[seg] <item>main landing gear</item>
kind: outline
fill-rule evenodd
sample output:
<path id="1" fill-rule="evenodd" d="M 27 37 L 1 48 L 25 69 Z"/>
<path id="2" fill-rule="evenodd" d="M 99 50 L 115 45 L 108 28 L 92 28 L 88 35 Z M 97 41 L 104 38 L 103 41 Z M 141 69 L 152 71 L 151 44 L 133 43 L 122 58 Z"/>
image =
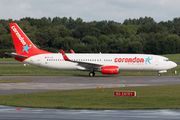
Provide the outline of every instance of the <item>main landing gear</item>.
<path id="1" fill-rule="evenodd" d="M 94 70 L 93 72 L 90 72 L 89 75 L 91 77 L 95 76 Z"/>

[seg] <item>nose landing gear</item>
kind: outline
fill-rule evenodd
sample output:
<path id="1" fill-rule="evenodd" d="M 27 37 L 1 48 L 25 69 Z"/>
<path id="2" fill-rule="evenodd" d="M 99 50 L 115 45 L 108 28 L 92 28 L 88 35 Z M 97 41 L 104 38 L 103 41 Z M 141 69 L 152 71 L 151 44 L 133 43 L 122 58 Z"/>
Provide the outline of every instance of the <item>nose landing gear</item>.
<path id="1" fill-rule="evenodd" d="M 159 71 L 157 75 L 159 77 L 160 77 L 162 72 L 163 73 L 167 72 L 167 70 L 161 70 L 163 71 Z"/>
<path id="2" fill-rule="evenodd" d="M 156 75 L 159 77 L 162 75 L 159 73 Z"/>

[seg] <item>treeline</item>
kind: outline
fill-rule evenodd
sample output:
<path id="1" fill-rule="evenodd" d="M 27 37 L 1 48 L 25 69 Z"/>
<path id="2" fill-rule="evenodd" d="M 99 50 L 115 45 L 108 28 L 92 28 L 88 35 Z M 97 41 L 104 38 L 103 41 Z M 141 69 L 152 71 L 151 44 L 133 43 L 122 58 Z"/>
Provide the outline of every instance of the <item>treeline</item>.
<path id="1" fill-rule="evenodd" d="M 142 18 L 136 19 L 126 19 L 122 24 L 117 22 L 111 21 L 99 21 L 85 22 L 80 18 L 75 19 L 63 17 L 64 18 L 56 17 L 52 19 L 44 17 L 40 19 L 36 19 L 27 17 L 22 19 L 13 21 L 12 19 L 6 20 L 0 20 L 0 57 L 10 57 L 4 54 L 6 52 L 15 52 L 12 38 L 10 33 L 9 22 L 16 22 L 32 41 L 38 48 L 53 52 L 59 52 L 59 49 L 63 49 L 64 51 L 69 52 L 71 48 L 77 53 L 96 53 L 100 52 L 105 53 L 135 53 L 158 54 L 169 54 L 180 53 L 180 18 L 174 18 L 171 22 L 170 20 L 165 22 L 163 21 L 156 23 L 153 18 L 149 17 Z"/>

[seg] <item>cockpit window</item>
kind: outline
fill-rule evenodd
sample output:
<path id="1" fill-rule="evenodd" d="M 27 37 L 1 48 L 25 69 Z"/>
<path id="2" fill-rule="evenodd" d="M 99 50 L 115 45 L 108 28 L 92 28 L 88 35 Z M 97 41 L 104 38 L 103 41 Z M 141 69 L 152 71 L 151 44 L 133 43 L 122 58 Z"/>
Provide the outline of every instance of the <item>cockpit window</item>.
<path id="1" fill-rule="evenodd" d="M 167 59 L 164 59 L 164 61 L 168 61 L 167 62 L 171 60 Z"/>

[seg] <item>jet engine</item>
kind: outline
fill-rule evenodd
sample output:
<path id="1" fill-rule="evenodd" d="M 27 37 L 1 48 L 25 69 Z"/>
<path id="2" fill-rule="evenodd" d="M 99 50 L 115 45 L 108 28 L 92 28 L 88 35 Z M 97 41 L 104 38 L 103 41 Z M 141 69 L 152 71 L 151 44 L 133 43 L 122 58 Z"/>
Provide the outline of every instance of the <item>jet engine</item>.
<path id="1" fill-rule="evenodd" d="M 119 72 L 119 67 L 117 66 L 102 66 L 101 69 L 102 74 L 118 74 Z"/>

